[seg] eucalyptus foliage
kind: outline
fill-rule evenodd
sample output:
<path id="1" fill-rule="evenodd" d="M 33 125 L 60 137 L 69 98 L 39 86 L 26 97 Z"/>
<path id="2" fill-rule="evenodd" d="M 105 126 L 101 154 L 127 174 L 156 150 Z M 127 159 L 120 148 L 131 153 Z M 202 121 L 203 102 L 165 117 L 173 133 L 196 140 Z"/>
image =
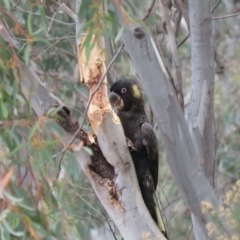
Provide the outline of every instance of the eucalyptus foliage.
<path id="1" fill-rule="evenodd" d="M 21 91 L 21 61 L 32 67 L 48 89 L 52 92 L 71 108 L 76 120 L 81 121 L 88 97 L 87 89 L 79 81 L 79 75 L 77 61 L 76 34 L 86 34 L 85 43 L 86 55 L 89 56 L 93 46 L 90 42 L 92 35 L 101 36 L 112 42 L 112 51 L 116 50 L 119 45 L 120 39 L 125 28 L 119 24 L 115 10 L 111 6 L 110 1 L 83 0 L 82 4 L 77 13 L 78 19 L 83 25 L 79 32 L 75 32 L 75 22 L 63 9 L 60 3 L 63 3 L 75 12 L 76 1 L 62 1 L 12 0 L 0 0 L 0 29 L 3 25 L 13 42 L 0 35 L 0 180 L 5 190 L 0 192 L 0 240 L 15 239 L 90 239 L 99 232 L 103 233 L 103 239 L 120 239 L 119 234 L 97 199 L 85 176 L 77 164 L 74 156 L 71 152 L 67 152 L 63 159 L 58 154 L 62 150 L 65 139 L 65 134 L 61 127 L 52 119 L 45 116 L 37 118 Z M 229 29 L 239 26 L 239 18 L 236 18 L 235 27 L 227 19 L 215 24 L 215 50 L 224 60 L 222 65 L 216 62 L 215 114 L 216 112 L 217 145 L 215 182 L 217 191 L 223 196 L 234 182 L 240 178 L 239 115 L 239 46 L 239 30 L 234 37 L 228 33 Z M 159 192 L 164 194 L 160 201 L 165 215 L 171 239 L 187 239 L 191 234 L 191 219 L 189 210 L 179 194 L 178 190 L 174 184 L 166 162 L 163 143 L 158 133 L 161 156 L 161 166 L 159 180 L 162 186 Z M 171 67 L 171 62 L 166 34 L 161 24 L 161 16 L 156 9 L 144 23 L 134 15 L 125 12 L 127 21 L 135 21 L 154 35 L 161 44 L 161 49 L 166 61 L 166 65 Z M 187 101 L 190 82 L 190 60 L 189 41 L 179 48 L 180 59 L 184 78 L 184 91 Z M 127 55 L 123 53 L 117 60 L 115 66 L 116 76 L 135 74 Z M 142 5 L 151 4 L 151 1 L 136 1 L 135 5 L 131 7 L 135 12 L 139 12 Z M 234 38 L 236 51 L 231 55 L 229 48 L 229 42 Z M 177 41 L 181 42 L 185 33 L 184 29 L 179 35 Z M 91 131 L 90 125 L 86 122 L 83 129 Z M 218 10 L 224 10 L 226 5 L 222 4 Z M 227 73 L 223 71 L 221 67 L 227 69 Z M 107 58 L 111 59 L 111 53 Z M 228 55 L 224 53 L 229 50 Z"/>

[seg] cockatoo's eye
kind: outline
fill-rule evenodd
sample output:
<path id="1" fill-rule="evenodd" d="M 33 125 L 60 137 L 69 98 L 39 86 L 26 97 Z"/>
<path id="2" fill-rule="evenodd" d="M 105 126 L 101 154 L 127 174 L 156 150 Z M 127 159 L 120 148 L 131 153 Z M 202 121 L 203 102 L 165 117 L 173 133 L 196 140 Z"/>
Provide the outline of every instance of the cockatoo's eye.
<path id="1" fill-rule="evenodd" d="M 121 93 L 124 93 L 128 90 L 126 88 L 122 88 L 121 91 Z"/>

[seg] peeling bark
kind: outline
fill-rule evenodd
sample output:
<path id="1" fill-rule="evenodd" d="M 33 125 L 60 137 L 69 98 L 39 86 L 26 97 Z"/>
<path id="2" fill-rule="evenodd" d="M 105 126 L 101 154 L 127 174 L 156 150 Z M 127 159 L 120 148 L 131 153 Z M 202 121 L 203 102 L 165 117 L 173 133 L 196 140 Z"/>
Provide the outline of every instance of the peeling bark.
<path id="1" fill-rule="evenodd" d="M 78 45 L 78 53 L 79 67 L 81 79 L 82 84 L 83 83 L 89 88 L 90 94 L 93 94 L 101 78 L 106 71 L 105 61 L 104 42 L 103 38 L 101 38 L 97 42 L 94 35 L 92 38 L 92 42 L 96 41 L 95 43 L 88 60 L 86 58 L 85 50 L 82 46 L 82 44 Z M 88 118 L 93 129 L 96 135 L 98 133 L 98 129 L 102 122 L 104 117 L 105 113 L 110 112 L 113 114 L 113 118 L 120 124 L 120 122 L 117 117 L 112 111 L 112 109 L 108 99 L 107 90 L 107 81 L 106 77 L 105 77 L 97 92 L 96 92 L 91 101 L 88 111 Z M 81 42 L 84 42 L 85 39 L 84 36 Z"/>
<path id="2" fill-rule="evenodd" d="M 97 138 L 95 134 L 86 133 L 85 131 L 81 130 L 80 131 L 75 137 L 84 142 L 84 146 L 88 147 L 93 151 L 93 155 L 91 157 L 91 162 L 89 165 L 89 170 L 93 176 L 97 176 L 97 175 L 102 178 L 102 181 L 113 181 L 115 175 L 113 166 L 106 161 L 98 144 Z M 64 107 L 58 111 L 58 113 L 61 117 L 61 119 L 57 121 L 62 128 L 67 132 L 73 135 L 75 134 L 79 127 L 79 123 L 73 121 L 70 112 L 70 110 L 66 111 L 67 107 Z"/>

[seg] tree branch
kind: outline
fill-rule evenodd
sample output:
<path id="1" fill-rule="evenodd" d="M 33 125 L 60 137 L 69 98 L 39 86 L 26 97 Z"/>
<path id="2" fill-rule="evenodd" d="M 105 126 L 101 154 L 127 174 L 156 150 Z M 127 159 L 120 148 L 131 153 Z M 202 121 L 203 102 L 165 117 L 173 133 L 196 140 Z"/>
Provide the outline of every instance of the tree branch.
<path id="1" fill-rule="evenodd" d="M 150 15 L 153 8 L 155 4 L 156 0 L 152 0 L 152 2 L 150 6 L 147 11 L 146 15 L 143 17 L 143 21 L 145 21 Z"/>
<path id="2" fill-rule="evenodd" d="M 184 110 L 184 101 L 182 83 L 182 76 L 180 68 L 180 64 L 178 56 L 178 52 L 177 50 L 175 34 L 173 28 L 171 24 L 171 19 L 168 13 L 168 7 L 164 1 L 163 0 L 159 0 L 159 2 L 162 14 L 163 21 L 166 23 L 166 26 L 170 44 L 172 55 L 173 63 L 174 75 L 173 73 L 177 94 L 177 98 L 178 96 L 180 107 L 181 105 L 183 112 Z"/>

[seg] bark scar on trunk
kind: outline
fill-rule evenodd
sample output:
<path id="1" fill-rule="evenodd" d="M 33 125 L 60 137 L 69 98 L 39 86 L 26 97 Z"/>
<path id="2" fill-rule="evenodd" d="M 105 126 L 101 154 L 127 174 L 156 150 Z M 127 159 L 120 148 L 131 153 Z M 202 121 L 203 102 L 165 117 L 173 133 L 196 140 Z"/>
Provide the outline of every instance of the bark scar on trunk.
<path id="1" fill-rule="evenodd" d="M 105 73 L 106 72 L 104 46 L 104 41 L 100 38 L 97 42 L 94 35 L 92 38 L 92 43 L 94 43 L 94 46 L 91 52 L 89 59 L 86 59 L 85 47 L 84 49 L 81 44 L 78 47 L 78 57 L 80 74 L 81 78 L 81 82 L 86 85 L 89 89 L 90 95 L 94 92 L 100 80 Z M 107 88 L 107 81 L 106 76 L 98 90 L 93 97 L 90 105 L 88 111 L 88 118 L 91 125 L 96 135 L 97 135 L 99 126 L 100 126 L 103 120 L 103 116 L 104 116 L 106 112 L 111 112 L 112 110 L 111 106 L 108 99 Z M 81 40 L 84 42 L 84 39 Z"/>
<path id="2" fill-rule="evenodd" d="M 108 192 L 108 199 L 109 203 L 116 207 L 120 210 L 125 210 L 120 200 L 121 195 L 119 190 L 114 181 L 115 175 L 114 167 L 109 163 L 107 161 L 103 155 L 101 150 L 98 144 L 96 134 L 87 133 L 82 129 L 76 137 L 76 138 L 83 141 L 84 146 L 89 147 L 93 151 L 93 155 L 91 157 L 92 163 L 88 165 L 89 169 L 89 173 L 96 183 L 106 188 Z M 73 134 L 78 130 L 79 126 L 78 122 L 73 120 L 71 116 L 71 111 L 64 105 L 57 113 L 58 117 L 56 121 L 65 131 L 71 133 L 69 134 Z"/>
<path id="3" fill-rule="evenodd" d="M 89 142 L 89 137 L 85 137 L 86 145 L 92 149 L 94 153 L 91 157 L 92 163 L 89 167 L 90 171 L 90 175 L 95 181 L 97 183 L 105 187 L 108 192 L 108 202 L 112 205 L 122 210 L 124 209 L 120 200 L 120 192 L 115 182 L 115 171 L 113 166 L 108 162 L 100 148 L 104 137 L 108 137 L 106 133 L 99 136 L 99 131 L 106 120 L 106 118 L 111 118 L 116 123 L 121 124 L 117 116 L 112 110 L 112 108 L 109 102 L 107 86 L 107 78 L 102 79 L 106 72 L 105 60 L 106 61 L 104 49 L 104 41 L 101 37 L 97 39 L 94 34 L 90 40 L 93 45 L 89 58 L 87 59 L 84 45 L 83 44 L 86 38 L 86 36 L 81 39 L 81 44 L 78 45 L 78 61 L 81 79 L 81 82 L 88 87 L 91 101 L 88 110 L 88 118 L 95 134 L 94 137 L 95 142 Z M 101 80 L 102 82 L 97 92 L 95 92 Z M 98 137 L 101 142 L 98 142 L 97 136 Z M 112 113 L 109 115 L 106 113 Z"/>
<path id="4" fill-rule="evenodd" d="M 123 211 L 125 210 L 120 199 L 121 195 L 120 191 L 119 190 L 116 186 L 116 185 L 113 180 L 107 178 L 103 178 L 100 176 L 95 172 L 90 170 L 89 173 L 92 176 L 96 183 L 97 183 L 102 186 L 104 186 L 107 190 L 109 195 L 108 196 L 108 202 L 112 205 L 116 207 L 117 207 L 118 210 L 122 210 Z"/>

